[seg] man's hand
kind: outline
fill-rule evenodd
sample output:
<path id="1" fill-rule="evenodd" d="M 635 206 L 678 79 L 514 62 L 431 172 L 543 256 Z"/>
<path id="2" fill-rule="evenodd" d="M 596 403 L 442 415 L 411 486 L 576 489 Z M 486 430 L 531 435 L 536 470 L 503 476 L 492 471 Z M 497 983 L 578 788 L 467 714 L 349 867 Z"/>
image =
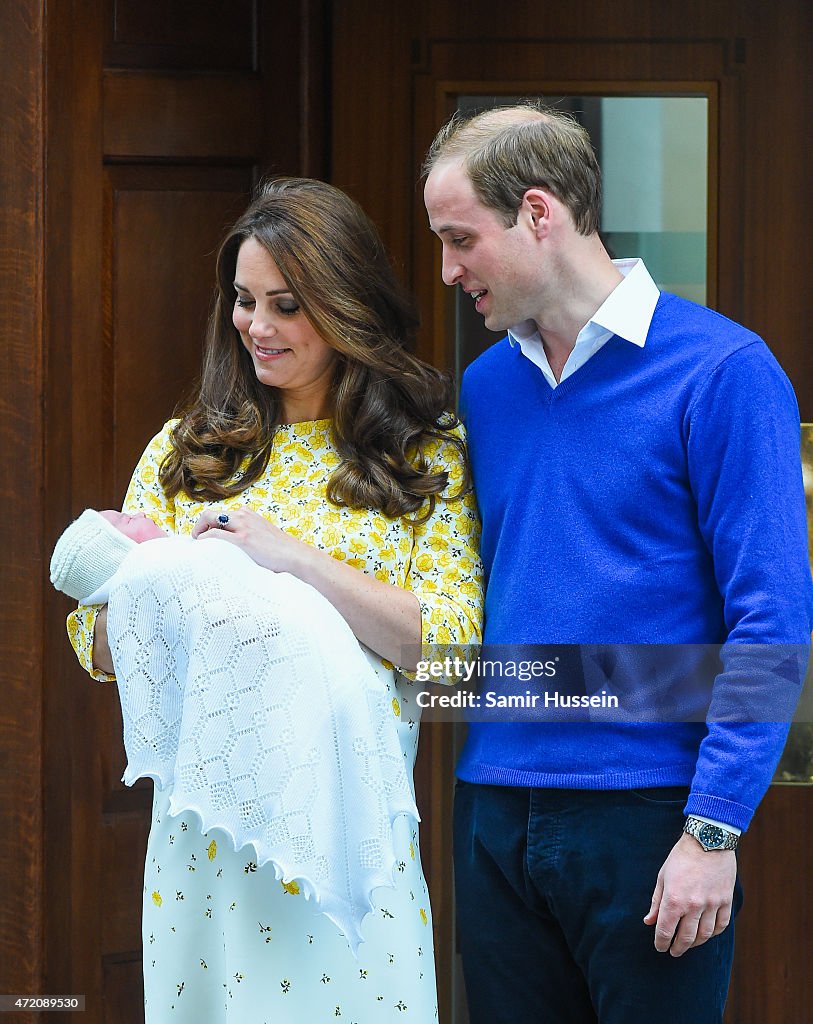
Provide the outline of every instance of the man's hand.
<path id="1" fill-rule="evenodd" d="M 675 957 L 721 933 L 730 923 L 732 908 L 733 892 L 737 871 L 736 858 L 733 851 L 705 851 L 693 837 L 683 834 L 671 851 L 659 873 L 649 912 L 643 919 L 645 924 L 655 925 L 655 947 L 660 952 L 668 951 Z"/>

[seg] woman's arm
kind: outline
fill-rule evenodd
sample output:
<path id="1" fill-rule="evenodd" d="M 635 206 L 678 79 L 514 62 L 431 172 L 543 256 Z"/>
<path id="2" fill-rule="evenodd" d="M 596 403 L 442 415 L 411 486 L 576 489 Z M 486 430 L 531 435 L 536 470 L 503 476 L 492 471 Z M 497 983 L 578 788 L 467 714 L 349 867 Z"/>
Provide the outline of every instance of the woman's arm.
<path id="1" fill-rule="evenodd" d="M 272 570 L 289 572 L 318 589 L 344 617 L 359 640 L 385 658 L 408 672 L 415 669 L 423 644 L 463 644 L 479 642 L 482 618 L 482 569 L 478 553 L 479 523 L 472 494 L 461 500 L 439 495 L 430 519 L 413 527 L 412 548 L 407 558 L 405 586 L 387 584 L 294 537 L 249 510 L 230 510 L 227 529 L 217 529 L 218 509 L 204 511 L 193 531 L 193 536 L 236 544 L 259 564 Z M 436 468 L 449 471 L 449 493 L 456 494 L 464 473 L 459 449 L 449 443 L 437 446 L 430 458 Z"/>
<path id="2" fill-rule="evenodd" d="M 111 652 L 109 646 L 107 634 L 107 605 L 103 605 L 97 615 L 94 627 L 93 639 L 92 662 L 94 669 L 110 675 L 114 672 Z"/>
<path id="3" fill-rule="evenodd" d="M 381 656 L 408 669 L 414 669 L 418 659 L 421 636 L 421 614 L 419 599 L 408 590 L 381 581 L 292 536 L 253 511 L 241 509 L 229 512 L 228 530 L 217 527 L 218 510 L 208 510 L 200 516 L 192 535 L 212 542 L 225 541 L 239 546 L 259 565 L 278 572 L 288 572 L 314 587 L 337 609 L 360 641 Z M 413 648 L 407 654 L 405 647 Z"/>

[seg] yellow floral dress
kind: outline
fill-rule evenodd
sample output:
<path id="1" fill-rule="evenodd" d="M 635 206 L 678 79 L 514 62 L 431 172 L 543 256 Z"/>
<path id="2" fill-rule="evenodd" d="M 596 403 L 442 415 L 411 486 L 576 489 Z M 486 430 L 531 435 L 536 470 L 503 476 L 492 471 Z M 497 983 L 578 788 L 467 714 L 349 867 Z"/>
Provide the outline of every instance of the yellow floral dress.
<path id="1" fill-rule="evenodd" d="M 343 935 L 299 893 L 296 882 L 277 881 L 270 865 L 257 869 L 247 848 L 235 853 L 227 835 L 214 828 L 204 835 L 195 814 L 168 815 L 168 795 L 156 790 L 146 858 L 143 909 L 143 944 L 146 1020 L 150 1024 L 179 1021 L 197 1024 L 314 1024 L 341 1019 L 347 1024 L 401 1021 L 429 1022 L 437 1018 L 431 915 L 428 894 L 421 867 L 417 830 L 402 816 L 395 821 L 396 885 L 375 890 L 375 909 L 361 924 L 365 939 L 355 959 Z M 479 641 L 482 611 L 481 567 L 477 550 L 479 529 L 473 496 L 458 501 L 441 496 L 429 521 L 416 526 L 408 518 L 390 519 L 376 511 L 336 508 L 326 497 L 327 480 L 341 460 L 332 441 L 330 420 L 318 420 L 278 427 L 267 472 L 239 496 L 217 504 L 222 509 L 249 507 L 297 537 L 382 580 L 415 593 L 421 606 L 423 644 L 469 643 Z M 167 500 L 158 482 L 158 468 L 169 447 L 170 423 L 151 441 L 136 468 L 123 507 L 128 512 L 144 511 L 170 533 L 188 534 L 207 504 L 182 495 Z M 410 775 L 414 764 L 420 712 L 414 697 L 415 683 L 395 669 L 389 685 L 399 738 Z M 97 608 L 80 606 L 68 620 L 69 637 L 83 665 L 96 679 L 112 678 L 92 669 L 92 638 Z M 462 477 L 460 457 L 453 445 L 438 443 L 429 453 L 432 465 L 450 472 L 449 494 L 454 495 Z"/>

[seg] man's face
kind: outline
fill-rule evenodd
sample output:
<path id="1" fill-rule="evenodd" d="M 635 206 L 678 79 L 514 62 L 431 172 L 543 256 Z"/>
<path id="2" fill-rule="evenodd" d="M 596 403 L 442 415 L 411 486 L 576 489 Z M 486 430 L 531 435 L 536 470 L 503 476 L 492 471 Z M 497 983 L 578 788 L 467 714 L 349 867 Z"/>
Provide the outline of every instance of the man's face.
<path id="1" fill-rule="evenodd" d="M 443 248 L 442 278 L 446 285 L 458 285 L 471 296 L 488 329 L 501 331 L 535 316 L 538 294 L 532 280 L 535 267 L 533 233 L 526 219 L 522 218 L 508 229 L 498 215 L 479 200 L 461 162 L 448 160 L 437 164 L 427 178 L 424 196 L 431 229 L 441 240 Z"/>

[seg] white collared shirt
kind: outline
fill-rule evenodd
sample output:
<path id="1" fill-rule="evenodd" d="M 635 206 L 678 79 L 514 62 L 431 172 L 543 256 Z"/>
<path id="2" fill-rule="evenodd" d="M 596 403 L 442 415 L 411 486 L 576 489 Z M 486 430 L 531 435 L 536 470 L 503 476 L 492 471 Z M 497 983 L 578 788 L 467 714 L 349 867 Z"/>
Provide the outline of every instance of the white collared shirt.
<path id="1" fill-rule="evenodd" d="M 643 349 L 660 292 L 640 258 L 613 260 L 623 278 L 592 317 L 579 332 L 573 349 L 566 360 L 558 383 L 549 364 L 539 331 L 534 321 L 527 320 L 509 329 L 508 335 L 511 345 L 518 344 L 523 354 L 541 369 L 550 386 L 554 388 L 582 366 L 615 335 Z"/>

